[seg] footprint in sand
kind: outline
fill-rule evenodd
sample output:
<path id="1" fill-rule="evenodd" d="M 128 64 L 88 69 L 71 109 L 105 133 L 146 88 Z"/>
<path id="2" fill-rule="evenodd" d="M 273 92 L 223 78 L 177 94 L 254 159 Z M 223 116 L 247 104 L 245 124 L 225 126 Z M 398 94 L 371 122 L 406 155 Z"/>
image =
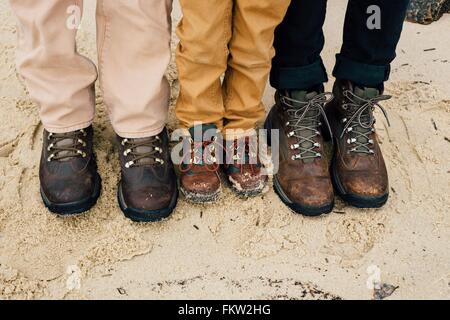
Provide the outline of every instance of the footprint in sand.
<path id="1" fill-rule="evenodd" d="M 341 219 L 331 222 L 327 225 L 326 236 L 327 242 L 323 249 L 324 253 L 341 257 L 344 260 L 355 260 L 361 258 L 373 248 L 377 240 L 383 233 L 385 229 L 383 218 L 380 219 L 380 214 L 365 213 L 365 217 L 347 218 Z"/>

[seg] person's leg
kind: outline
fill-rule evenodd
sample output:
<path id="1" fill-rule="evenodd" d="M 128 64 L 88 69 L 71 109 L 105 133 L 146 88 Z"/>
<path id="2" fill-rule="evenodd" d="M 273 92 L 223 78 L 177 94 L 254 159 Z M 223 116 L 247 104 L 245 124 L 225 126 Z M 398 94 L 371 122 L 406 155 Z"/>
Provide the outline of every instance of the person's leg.
<path id="1" fill-rule="evenodd" d="M 75 39 L 82 12 L 82 1 L 70 0 L 48 0 L 44 1 L 26 0 L 11 0 L 11 5 L 18 18 L 19 23 L 18 66 L 19 73 L 24 79 L 31 96 L 39 105 L 42 122 L 44 126 L 43 143 L 39 172 L 41 195 L 44 203 L 50 211 L 63 215 L 80 213 L 88 210 L 95 204 L 100 192 L 100 181 L 93 151 L 93 130 L 91 124 L 94 114 L 95 97 L 93 84 L 97 76 L 96 69 L 92 62 L 77 53 Z"/>
<path id="2" fill-rule="evenodd" d="M 170 89 L 165 73 L 171 58 L 170 44 L 171 36 L 171 22 L 172 0 L 97 0 L 98 42 L 100 81 L 105 103 L 109 111 L 112 125 L 117 134 L 121 169 L 121 179 L 118 192 L 119 205 L 126 216 L 134 221 L 150 222 L 160 220 L 170 215 L 176 205 L 178 195 L 176 177 L 170 155 L 168 134 L 164 128 L 166 123 L 169 103 Z"/>
<path id="3" fill-rule="evenodd" d="M 162 132 L 167 119 L 170 91 L 169 85 L 165 77 L 165 73 L 171 58 L 170 44 L 171 34 L 171 22 L 172 0 L 167 0 L 99 0 L 97 4 L 98 44 L 100 81 L 105 103 L 108 108 L 113 128 L 119 136 L 129 138 L 140 138 L 157 135 Z"/>
<path id="4" fill-rule="evenodd" d="M 226 156 L 227 162 L 224 167 L 225 171 L 232 186 L 237 193 L 244 196 L 254 196 L 262 192 L 266 185 L 267 177 L 263 172 L 257 153 L 257 141 L 254 131 L 258 123 L 265 116 L 265 109 L 262 103 L 262 98 L 268 79 L 274 51 L 273 45 L 275 28 L 280 24 L 286 12 L 290 2 L 289 0 L 235 0 L 233 14 L 233 35 L 229 44 L 230 52 L 228 66 L 223 85 L 223 91 L 225 107 L 225 128 L 224 132 L 227 143 L 226 150 Z"/>
<path id="5" fill-rule="evenodd" d="M 92 122 L 94 114 L 95 98 L 93 84 L 97 77 L 97 72 L 93 63 L 83 56 L 77 53 L 75 40 L 78 26 L 83 8 L 83 0 L 49 0 L 45 1 L 25 0 L 10 0 L 11 6 L 18 18 L 19 28 L 18 26 L 19 39 L 17 53 L 18 72 L 24 79 L 32 99 L 36 101 L 40 108 L 40 116 L 45 129 L 54 133 L 62 133 L 74 131 L 88 127 Z"/>
<path id="6" fill-rule="evenodd" d="M 283 21 L 277 28 L 275 34 L 275 45 L 276 54 L 273 60 L 273 64 L 270 77 L 271 86 L 279 90 L 307 90 L 323 83 L 328 80 L 326 71 L 320 55 L 321 55 L 325 40 L 322 28 L 325 20 L 326 12 L 327 0 L 293 0 Z"/>
<path id="7" fill-rule="evenodd" d="M 396 47 L 400 37 L 409 0 L 350 0 L 347 13 L 344 31 L 344 43 L 340 54 L 338 54 L 334 75 L 337 79 L 334 88 L 334 102 L 326 109 L 332 125 L 335 138 L 335 153 L 332 165 L 332 176 L 337 193 L 347 202 L 357 207 L 380 207 L 388 201 L 389 191 L 388 174 L 375 129 L 375 118 L 373 112 L 375 108 L 381 108 L 385 112 L 379 103 L 390 97 L 382 95 L 384 88 L 384 82 L 388 80 L 390 71 L 390 63 L 394 60 Z"/>
<path id="8" fill-rule="evenodd" d="M 216 125 L 218 129 L 222 129 L 223 124 L 224 108 L 221 90 L 221 77 L 226 70 L 229 51 L 228 45 L 231 35 L 232 0 L 180 0 L 183 16 L 177 30 L 180 41 L 177 51 L 177 64 L 179 73 L 180 89 L 180 95 L 177 103 L 176 114 L 182 128 L 190 128 L 197 123 L 212 124 Z"/>
<path id="9" fill-rule="evenodd" d="M 287 0 L 279 0 L 275 2 L 270 0 L 235 0 L 233 14 L 233 35 L 229 44 L 230 54 L 228 66 L 223 85 L 223 89 L 225 108 L 225 130 L 252 130 L 260 120 L 264 118 L 265 109 L 262 103 L 262 99 L 269 75 L 271 66 L 271 61 L 275 53 L 273 46 L 275 28 L 281 23 L 291 1 Z"/>
<path id="10" fill-rule="evenodd" d="M 277 89 L 276 102 L 267 118 L 265 126 L 268 130 L 279 130 L 279 152 L 273 152 L 273 156 L 279 156 L 279 170 L 274 176 L 274 189 L 284 203 L 297 213 L 312 216 L 328 213 L 333 209 L 334 195 L 328 168 L 328 162 L 323 148 L 324 142 L 321 127 L 323 109 L 329 98 L 323 91 L 323 83 L 327 81 L 327 74 L 320 55 L 324 45 L 323 25 L 325 20 L 327 0 L 300 0 L 292 2 L 287 15 L 282 24 L 277 28 L 275 40 L 276 55 L 273 61 L 271 76 L 271 85 Z"/>
<path id="11" fill-rule="evenodd" d="M 190 154 L 184 155 L 188 163 L 184 162 L 181 167 L 180 188 L 188 200 L 202 203 L 215 201 L 219 197 L 221 190 L 221 183 L 218 173 L 217 159 L 213 158 L 214 148 L 212 137 L 207 133 L 223 127 L 224 107 L 221 89 L 221 77 L 226 70 L 229 52 L 228 45 L 231 35 L 232 0 L 180 0 L 183 16 L 177 30 L 180 41 L 177 51 L 177 61 L 180 85 L 180 95 L 177 103 L 176 112 L 181 128 L 190 130 L 188 136 L 184 140 L 190 149 Z"/>
<path id="12" fill-rule="evenodd" d="M 353 82 L 362 86 L 374 87 L 382 85 L 389 78 L 390 72 L 390 63 L 396 58 L 396 48 L 400 37 L 408 6 L 409 0 L 350 0 L 348 4 L 344 30 L 344 41 L 340 54 L 337 55 L 337 61 L 334 69 L 333 74 L 337 79 L 348 80 Z"/>

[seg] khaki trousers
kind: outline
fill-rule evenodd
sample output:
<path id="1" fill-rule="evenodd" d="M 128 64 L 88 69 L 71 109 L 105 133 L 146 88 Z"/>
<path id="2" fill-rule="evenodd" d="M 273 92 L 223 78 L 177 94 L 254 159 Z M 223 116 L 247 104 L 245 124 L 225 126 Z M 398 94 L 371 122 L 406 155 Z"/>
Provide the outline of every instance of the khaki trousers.
<path id="1" fill-rule="evenodd" d="M 177 30 L 180 41 L 177 51 L 177 61 L 181 90 L 176 112 L 182 128 L 188 128 L 198 122 L 214 124 L 228 136 L 226 130 L 241 130 L 248 131 L 254 129 L 257 122 L 264 117 L 265 109 L 262 104 L 262 98 L 268 78 L 274 53 L 273 45 L 275 28 L 282 22 L 291 0 L 180 0 L 183 16 Z M 221 75 L 226 75 L 222 83 Z"/>
<path id="2" fill-rule="evenodd" d="M 166 122 L 169 99 L 169 85 L 164 75 L 171 58 L 170 45 L 172 0 L 97 0 L 97 18 L 98 66 L 101 86 L 113 128 L 122 137 L 136 138 L 155 135 L 161 132 Z M 19 39 L 17 59 L 19 73 L 24 79 L 31 96 L 40 105 L 40 114 L 44 126 L 49 132 L 60 133 L 81 129 L 90 125 L 93 121 L 95 104 L 94 83 L 97 78 L 97 69 L 93 63 L 77 51 L 76 42 L 77 22 L 83 9 L 83 0 L 10 0 L 11 5 L 19 20 Z"/>

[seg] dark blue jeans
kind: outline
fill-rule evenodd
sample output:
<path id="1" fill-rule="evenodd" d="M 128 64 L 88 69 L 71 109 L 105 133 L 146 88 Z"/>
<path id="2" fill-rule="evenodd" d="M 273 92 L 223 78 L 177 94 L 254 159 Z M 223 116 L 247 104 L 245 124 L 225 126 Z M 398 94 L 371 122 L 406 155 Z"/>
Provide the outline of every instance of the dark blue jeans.
<path id="1" fill-rule="evenodd" d="M 390 63 L 396 58 L 396 49 L 401 33 L 409 0 L 349 0 L 345 21 L 343 43 L 340 53 L 336 55 L 336 63 L 333 74 L 337 79 L 349 80 L 357 84 L 370 87 L 380 86 L 389 78 L 390 70 Z M 327 0 L 293 0 L 283 23 L 276 29 L 275 42 L 276 55 L 273 61 L 271 76 L 271 84 L 274 88 L 282 90 L 297 89 L 306 90 L 328 81 L 327 72 L 321 58 L 321 53 L 325 43 L 323 28 L 327 6 Z M 378 13 L 367 9 L 374 5 L 378 6 L 380 15 L 378 20 L 371 19 Z M 379 25 L 374 24 L 378 21 Z"/>

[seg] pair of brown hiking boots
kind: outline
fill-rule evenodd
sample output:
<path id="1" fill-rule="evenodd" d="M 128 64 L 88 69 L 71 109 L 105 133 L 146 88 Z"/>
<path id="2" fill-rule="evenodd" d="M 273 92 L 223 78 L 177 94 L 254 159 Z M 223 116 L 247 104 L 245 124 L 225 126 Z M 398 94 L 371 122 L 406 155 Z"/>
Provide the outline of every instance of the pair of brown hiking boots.
<path id="1" fill-rule="evenodd" d="M 391 98 L 382 94 L 381 90 L 373 88 L 363 88 L 353 85 L 350 81 L 336 81 L 333 91 L 334 98 L 319 88 L 316 92 L 294 91 L 286 93 L 276 92 L 276 103 L 267 118 L 265 128 L 269 130 L 280 129 L 279 170 L 274 176 L 274 187 L 281 200 L 294 211 L 309 216 L 315 216 L 331 212 L 334 205 L 334 190 L 345 201 L 351 205 L 361 208 L 377 208 L 385 205 L 389 194 L 387 169 L 378 142 L 374 126 L 375 122 L 374 109 L 378 107 L 386 114 L 379 102 Z M 334 141 L 333 154 L 330 167 L 324 149 L 324 142 L 331 139 Z"/>
<path id="2" fill-rule="evenodd" d="M 266 185 L 267 181 L 267 175 L 262 174 L 262 167 L 257 153 L 256 146 L 257 142 L 256 137 L 246 137 L 224 142 L 214 125 L 203 124 L 189 129 L 189 136 L 184 138 L 185 147 L 184 156 L 184 160 L 180 167 L 180 188 L 187 200 L 196 203 L 208 203 L 217 201 L 221 193 L 221 181 L 219 172 L 221 168 L 226 176 L 232 188 L 239 196 L 246 197 L 256 196 L 262 192 Z"/>
<path id="3" fill-rule="evenodd" d="M 158 135 L 146 138 L 136 139 L 126 139 L 117 136 L 121 168 L 121 179 L 118 189 L 118 202 L 125 215 L 133 221 L 144 222 L 158 221 L 170 215 L 177 203 L 178 193 L 175 173 L 170 156 L 167 132 L 165 130 Z M 67 133 L 59 134 L 50 133 L 44 130 L 43 149 L 40 166 L 41 193 L 44 203 L 50 211 L 60 215 L 71 215 L 85 212 L 95 205 L 100 194 L 101 186 L 101 180 L 97 170 L 95 155 L 93 151 L 93 127 Z"/>

